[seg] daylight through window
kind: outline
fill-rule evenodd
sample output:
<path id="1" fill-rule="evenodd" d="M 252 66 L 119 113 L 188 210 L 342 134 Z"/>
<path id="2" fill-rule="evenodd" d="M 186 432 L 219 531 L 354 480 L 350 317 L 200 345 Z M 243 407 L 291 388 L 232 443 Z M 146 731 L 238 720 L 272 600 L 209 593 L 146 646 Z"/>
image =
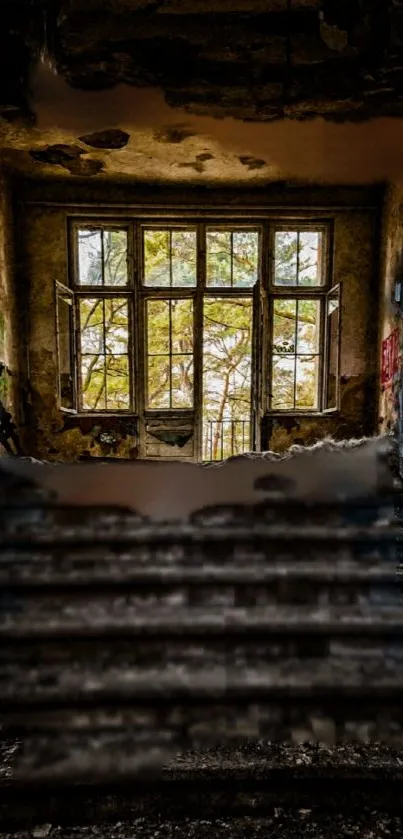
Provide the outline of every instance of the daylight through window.
<path id="1" fill-rule="evenodd" d="M 60 408 L 87 413 L 126 413 L 143 418 L 142 427 L 158 415 L 169 429 L 170 422 L 182 422 L 194 437 L 194 458 L 213 462 L 251 449 L 251 419 L 257 400 L 267 412 L 318 412 L 337 409 L 340 305 L 340 289 L 331 289 L 329 261 L 329 224 L 261 222 L 255 224 L 195 223 L 149 224 L 134 220 L 124 224 L 71 222 L 71 286 L 56 285 Z M 267 371 L 263 377 L 256 372 Z"/>

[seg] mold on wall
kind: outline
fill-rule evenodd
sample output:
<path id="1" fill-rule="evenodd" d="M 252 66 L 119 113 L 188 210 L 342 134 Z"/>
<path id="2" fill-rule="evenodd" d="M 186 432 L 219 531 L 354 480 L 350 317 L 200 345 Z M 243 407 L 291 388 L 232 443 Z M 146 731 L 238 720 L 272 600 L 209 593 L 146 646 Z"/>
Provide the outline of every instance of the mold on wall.
<path id="1" fill-rule="evenodd" d="M 54 305 L 54 280 L 66 284 L 68 279 L 67 230 L 68 215 L 97 213 L 117 217 L 137 213 L 117 201 L 122 195 L 122 186 L 108 187 L 103 200 L 95 203 L 91 184 L 85 201 L 86 190 L 80 185 L 77 201 L 53 184 L 49 194 L 41 200 L 34 184 L 20 194 L 19 221 L 25 249 L 24 275 L 28 282 L 29 326 L 28 339 L 29 361 L 29 394 L 24 439 L 30 455 L 51 460 L 70 460 L 92 456 L 133 458 L 143 456 L 192 459 L 194 449 L 190 427 L 165 427 L 162 419 L 145 425 L 145 447 L 140 449 L 138 419 L 134 416 L 77 416 L 62 413 L 57 406 L 57 362 Z M 376 398 L 378 292 L 374 275 L 374 265 L 378 265 L 378 223 L 380 203 L 374 201 L 375 191 L 315 190 L 316 209 L 312 211 L 313 191 L 298 187 L 288 199 L 302 212 L 313 215 L 322 201 L 324 218 L 334 218 L 333 284 L 342 282 L 341 381 L 340 411 L 326 415 L 265 418 L 264 447 L 282 451 L 295 442 L 311 443 L 329 435 L 340 438 L 371 433 L 375 430 Z M 203 198 L 207 206 L 228 211 L 228 207 L 245 212 L 244 206 L 257 206 L 260 216 L 283 213 L 278 204 L 282 193 L 278 186 L 271 197 L 270 191 L 209 191 L 201 197 L 196 189 L 176 200 L 170 192 L 165 192 L 165 206 L 177 209 L 178 205 L 203 208 Z M 131 191 L 131 203 L 157 209 L 162 215 L 164 203 L 162 192 L 142 189 L 140 198 L 135 189 Z"/>
<path id="2" fill-rule="evenodd" d="M 0 399 L 8 410 L 12 413 L 14 419 L 18 421 L 18 390 L 19 386 L 18 375 L 19 364 L 18 359 L 18 317 L 16 299 L 14 269 L 14 237 L 11 200 L 11 192 L 5 176 L 0 170 Z M 3 453 L 0 446 L 0 455 Z"/>

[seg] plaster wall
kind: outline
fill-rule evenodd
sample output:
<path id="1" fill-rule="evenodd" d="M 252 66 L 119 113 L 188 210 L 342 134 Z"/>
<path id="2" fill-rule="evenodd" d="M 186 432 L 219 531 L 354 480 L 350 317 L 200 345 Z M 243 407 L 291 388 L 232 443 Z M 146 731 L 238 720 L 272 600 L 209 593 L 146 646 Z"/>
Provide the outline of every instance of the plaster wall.
<path id="1" fill-rule="evenodd" d="M 73 460 L 86 453 L 93 455 L 135 457 L 139 455 L 138 422 L 136 417 L 66 416 L 58 410 L 56 394 L 57 360 L 54 303 L 54 280 L 67 283 L 68 271 L 67 248 L 67 223 L 69 215 L 97 212 L 115 217 L 125 213 L 135 216 L 136 210 L 128 208 L 128 202 L 151 208 L 193 206 L 241 210 L 247 215 L 246 207 L 257 207 L 261 213 L 297 216 L 298 212 L 334 219 L 333 283 L 342 283 L 341 384 L 340 411 L 336 414 L 310 417 L 292 416 L 267 419 L 264 424 L 263 447 L 281 451 L 295 442 L 311 443 L 330 434 L 339 439 L 375 432 L 376 426 L 376 380 L 378 365 L 377 337 L 379 296 L 376 269 L 379 265 L 379 204 L 377 195 L 370 190 L 312 190 L 299 188 L 285 194 L 283 190 L 230 191 L 226 193 L 213 190 L 182 192 L 148 190 L 125 192 L 122 187 L 86 190 L 49 185 L 41 200 L 38 185 L 32 184 L 21 196 L 18 222 L 19 240 L 24 250 L 24 276 L 28 284 L 29 329 L 28 340 L 30 393 L 24 437 L 29 454 L 52 460 Z M 188 453 L 173 445 L 162 447 L 160 455 L 166 457 L 191 456 L 191 440 Z M 101 440 L 102 432 L 114 435 L 118 440 L 113 449 Z"/>

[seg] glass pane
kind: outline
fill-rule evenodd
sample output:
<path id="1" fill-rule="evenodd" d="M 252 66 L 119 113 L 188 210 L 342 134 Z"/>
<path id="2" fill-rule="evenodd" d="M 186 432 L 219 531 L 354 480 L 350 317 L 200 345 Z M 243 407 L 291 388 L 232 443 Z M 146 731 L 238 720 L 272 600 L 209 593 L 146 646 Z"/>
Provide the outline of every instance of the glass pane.
<path id="1" fill-rule="evenodd" d="M 191 408 L 193 405 L 193 355 L 175 355 L 172 360 L 172 408 Z"/>
<path id="2" fill-rule="evenodd" d="M 74 374 L 71 349 L 71 343 L 74 339 L 73 330 L 72 305 L 72 298 L 68 295 L 63 295 L 63 292 L 57 291 L 57 298 L 58 347 L 58 359 L 59 381 L 60 403 L 62 408 L 70 409 L 74 409 Z"/>
<path id="3" fill-rule="evenodd" d="M 171 300 L 171 307 L 172 353 L 193 353 L 193 300 Z"/>
<path id="4" fill-rule="evenodd" d="M 105 410 L 106 406 L 105 367 L 105 360 L 104 355 L 90 355 L 82 356 L 81 361 L 82 392 L 83 410 Z"/>
<path id="5" fill-rule="evenodd" d="M 320 320 L 320 302 L 317 300 L 304 300 L 300 299 L 298 305 L 297 354 L 310 354 L 319 352 Z"/>
<path id="6" fill-rule="evenodd" d="M 246 452 L 250 447 L 251 379 L 252 327 L 252 299 L 204 299 L 203 370 L 203 456 L 205 460 L 218 460 L 236 453 L 236 447 L 243 438 Z"/>
<path id="7" fill-rule="evenodd" d="M 286 353 L 296 353 L 296 328 L 297 304 L 295 299 L 275 299 L 273 306 L 273 351 L 275 354 Z"/>
<path id="8" fill-rule="evenodd" d="M 257 231 L 233 231 L 233 286 L 251 287 L 257 282 L 258 276 L 258 243 L 259 239 Z"/>
<path id="9" fill-rule="evenodd" d="M 118 298 L 104 298 L 106 352 L 112 355 L 127 353 L 128 349 L 129 330 L 128 315 L 128 303 L 126 299 Z"/>
<path id="10" fill-rule="evenodd" d="M 130 389 L 129 360 L 127 355 L 106 356 L 106 406 L 107 410 L 128 410 L 130 407 Z"/>
<path id="11" fill-rule="evenodd" d="M 290 410 L 294 409 L 294 394 L 295 372 L 295 356 L 273 355 L 272 360 L 271 407 L 274 410 Z"/>
<path id="12" fill-rule="evenodd" d="M 297 231 L 277 231 L 275 234 L 275 254 L 274 283 L 277 285 L 288 286 L 297 285 L 297 264 L 298 242 L 298 235 Z"/>
<path id="13" fill-rule="evenodd" d="M 322 285 L 324 280 L 322 273 L 322 247 L 323 234 L 318 231 L 301 231 L 299 235 L 299 261 L 298 284 L 305 286 L 315 286 Z"/>
<path id="14" fill-rule="evenodd" d="M 103 353 L 105 349 L 104 344 L 104 314 L 103 301 L 98 298 L 85 298 L 79 300 L 79 316 L 81 340 L 81 352 L 84 354 L 90 354 Z"/>
<path id="15" fill-rule="evenodd" d="M 218 287 L 231 286 L 231 277 L 232 273 L 231 258 L 231 233 L 228 231 L 213 231 L 209 230 L 206 234 L 206 246 L 207 250 L 206 269 L 206 282 L 207 286 L 214 286 Z"/>
<path id="16" fill-rule="evenodd" d="M 170 408 L 170 359 L 169 355 L 164 355 L 160 356 L 148 356 L 148 363 L 147 377 L 148 385 L 148 395 L 147 404 L 149 409 L 166 409 Z"/>
<path id="17" fill-rule="evenodd" d="M 83 229 L 78 231 L 78 268 L 79 270 L 78 283 L 82 285 L 102 285 L 102 251 L 101 230 L 89 230 Z"/>
<path id="18" fill-rule="evenodd" d="M 122 286 L 127 285 L 128 281 L 127 260 L 128 251 L 127 230 L 103 230 L 104 244 L 104 284 L 109 285 Z"/>
<path id="19" fill-rule="evenodd" d="M 296 408 L 303 409 L 310 409 L 317 410 L 318 386 L 318 376 L 319 358 L 306 356 L 297 358 L 296 369 Z"/>
<path id="20" fill-rule="evenodd" d="M 149 354 L 169 354 L 170 350 L 169 332 L 170 314 L 170 305 L 169 301 L 163 300 L 147 300 L 147 345 Z"/>
<path id="21" fill-rule="evenodd" d="M 172 285 L 185 287 L 188 286 L 195 286 L 197 281 L 196 264 L 196 231 L 172 231 Z"/>
<path id="22" fill-rule="evenodd" d="M 160 287 L 170 286 L 171 282 L 170 271 L 170 233 L 166 230 L 146 230 L 143 238 L 144 246 L 144 284 L 149 286 Z"/>

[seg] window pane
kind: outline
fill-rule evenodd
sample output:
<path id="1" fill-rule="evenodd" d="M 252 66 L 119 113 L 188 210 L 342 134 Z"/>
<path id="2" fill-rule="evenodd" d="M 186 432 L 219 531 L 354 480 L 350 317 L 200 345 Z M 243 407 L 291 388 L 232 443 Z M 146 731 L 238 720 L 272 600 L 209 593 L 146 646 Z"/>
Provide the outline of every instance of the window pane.
<path id="1" fill-rule="evenodd" d="M 193 404 L 193 355 L 175 355 L 172 359 L 172 408 L 191 408 Z"/>
<path id="2" fill-rule="evenodd" d="M 127 355 L 106 356 L 106 406 L 107 410 L 128 410 L 130 407 L 130 389 L 129 360 Z"/>
<path id="3" fill-rule="evenodd" d="M 128 281 L 127 259 L 128 253 L 128 239 L 126 230 L 103 230 L 104 250 L 104 283 L 107 285 L 122 286 L 127 285 Z"/>
<path id="4" fill-rule="evenodd" d="M 183 287 L 196 286 L 197 279 L 196 264 L 196 256 L 197 248 L 195 231 L 172 231 L 171 247 L 172 261 L 172 285 L 178 287 Z"/>
<path id="5" fill-rule="evenodd" d="M 308 409 L 317 410 L 318 384 L 318 366 L 319 362 L 318 357 L 312 357 L 306 356 L 304 357 L 297 357 L 296 364 L 296 402 L 295 407 L 299 409 Z"/>
<path id="6" fill-rule="evenodd" d="M 211 286 L 222 287 L 231 286 L 231 233 L 228 231 L 207 231 L 206 236 L 207 259 L 206 262 L 206 285 Z"/>
<path id="7" fill-rule="evenodd" d="M 112 356 L 128 352 L 129 327 L 128 316 L 128 303 L 126 299 L 118 298 L 105 298 L 104 302 L 105 332 L 106 352 Z"/>
<path id="8" fill-rule="evenodd" d="M 78 282 L 82 285 L 102 285 L 102 239 L 100 230 L 87 230 L 83 229 L 78 231 L 78 255 L 79 271 Z"/>
<path id="9" fill-rule="evenodd" d="M 284 353 L 296 353 L 296 330 L 297 304 L 295 299 L 275 299 L 273 306 L 273 352 L 277 354 Z"/>
<path id="10" fill-rule="evenodd" d="M 81 343 L 81 386 L 83 410 L 126 410 L 130 408 L 130 380 L 128 350 L 129 342 L 128 302 L 126 298 L 107 298 L 85 298 L 79 300 L 79 319 Z"/>
<path id="11" fill-rule="evenodd" d="M 144 232 L 144 284 L 149 286 L 162 287 L 170 285 L 170 240 L 169 231 L 163 230 L 149 230 Z"/>
<path id="12" fill-rule="evenodd" d="M 258 243 L 259 239 L 258 232 L 234 231 L 233 236 L 233 285 L 239 287 L 251 287 L 257 282 L 258 276 Z"/>
<path id="13" fill-rule="evenodd" d="M 72 355 L 72 347 L 71 343 L 74 339 L 73 330 L 73 315 L 72 296 L 59 290 L 57 292 L 57 313 L 58 335 L 58 363 L 60 404 L 62 408 L 71 409 L 75 408 L 74 397 L 74 373 Z"/>
<path id="14" fill-rule="evenodd" d="M 193 300 L 171 300 L 172 347 L 172 353 L 193 353 Z"/>
<path id="15" fill-rule="evenodd" d="M 195 230 L 148 230 L 144 231 L 144 285 L 158 287 L 184 287 L 195 286 L 197 281 L 197 239 Z"/>
<path id="16" fill-rule="evenodd" d="M 218 299 L 204 299 L 203 368 L 203 456 L 205 460 L 218 460 L 240 452 L 250 450 L 251 375 L 252 333 L 252 302 L 251 298 Z"/>
<path id="17" fill-rule="evenodd" d="M 289 299 L 275 299 L 273 305 L 272 379 L 270 389 L 272 410 L 292 410 L 297 409 L 318 410 L 318 376 L 320 353 L 320 300 L 311 300 L 291 298 Z"/>
<path id="18" fill-rule="evenodd" d="M 147 300 L 147 341 L 148 363 L 148 408 L 154 410 L 159 409 L 192 408 L 193 401 L 193 301 L 189 299 L 181 300 Z"/>
<path id="19" fill-rule="evenodd" d="M 148 398 L 147 403 L 149 409 L 170 409 L 170 359 L 169 355 L 148 356 Z"/>
<path id="20" fill-rule="evenodd" d="M 87 355 L 81 357 L 82 394 L 83 410 L 106 410 L 105 366 L 105 358 L 103 354 L 96 355 Z"/>
<path id="21" fill-rule="evenodd" d="M 259 236 L 257 231 L 225 230 L 207 230 L 206 237 L 207 258 L 206 263 L 206 280 L 207 286 L 222 287 L 252 287 L 258 279 L 258 252 Z"/>
<path id="22" fill-rule="evenodd" d="M 79 310 L 81 343 L 81 350 L 82 354 L 92 354 L 103 353 L 105 349 L 104 344 L 104 313 L 103 300 L 98 298 L 81 298 L 79 301 Z"/>
<path id="23" fill-rule="evenodd" d="M 297 264 L 298 242 L 298 233 L 295 231 L 277 231 L 275 234 L 275 271 L 274 282 L 278 285 L 297 285 Z"/>
<path id="24" fill-rule="evenodd" d="M 272 360 L 271 409 L 276 410 L 292 410 L 294 406 L 295 359 L 295 356 L 273 355 Z"/>
<path id="25" fill-rule="evenodd" d="M 169 354 L 170 350 L 169 328 L 170 318 L 170 303 L 166 300 L 147 300 L 147 335 L 148 355 L 159 354 Z"/>
<path id="26" fill-rule="evenodd" d="M 310 354 L 319 352 L 320 322 L 320 302 L 317 300 L 298 300 L 297 304 L 298 318 L 297 341 L 297 354 Z"/>
<path id="27" fill-rule="evenodd" d="M 322 268 L 322 260 L 324 241 L 324 235 L 323 231 L 304 230 L 275 231 L 275 250 L 274 283 L 281 286 L 301 286 L 308 287 L 324 285 L 325 280 Z"/>
<path id="28" fill-rule="evenodd" d="M 322 269 L 322 245 L 323 233 L 316 231 L 301 231 L 299 235 L 299 261 L 298 284 L 306 286 L 317 286 L 323 284 Z"/>

